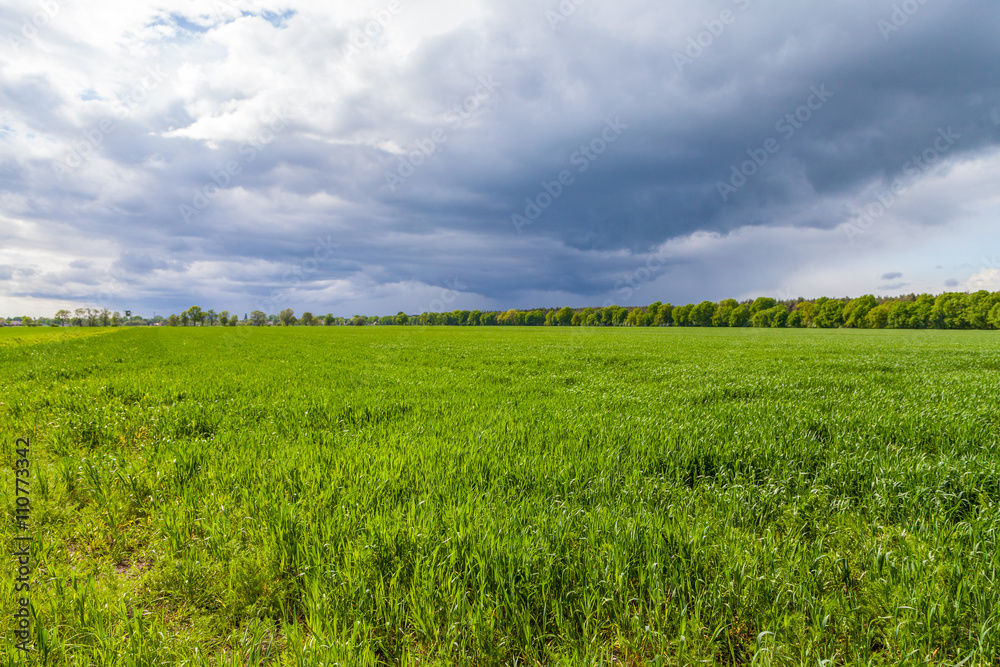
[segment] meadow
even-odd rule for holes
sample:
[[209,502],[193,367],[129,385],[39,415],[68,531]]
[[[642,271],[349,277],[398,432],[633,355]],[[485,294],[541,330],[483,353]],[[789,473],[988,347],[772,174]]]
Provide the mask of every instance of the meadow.
[[[6,463],[0,484],[4,543],[9,552],[14,534],[14,439],[31,436],[34,652],[29,658],[0,642],[2,664],[100,666],[203,665],[971,665],[1000,664],[1000,515],[997,505],[1000,482],[1000,336],[997,332],[806,329],[346,327],[109,329],[88,335],[41,329],[29,337],[0,330],[0,423]],[[0,580],[0,633],[13,637],[15,592]],[[14,578],[13,559],[0,576]]]

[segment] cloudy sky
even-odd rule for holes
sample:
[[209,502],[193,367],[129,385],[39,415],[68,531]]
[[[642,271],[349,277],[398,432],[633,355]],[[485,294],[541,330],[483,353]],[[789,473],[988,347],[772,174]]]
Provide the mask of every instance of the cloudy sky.
[[554,0],[148,1],[9,0],[0,11],[0,315],[50,315],[63,307],[100,306],[166,315],[192,305],[230,311],[295,309],[340,315],[571,305],[677,303],[770,295],[784,298],[1000,288],[1000,10],[994,0],[843,0],[836,2],[757,0]]

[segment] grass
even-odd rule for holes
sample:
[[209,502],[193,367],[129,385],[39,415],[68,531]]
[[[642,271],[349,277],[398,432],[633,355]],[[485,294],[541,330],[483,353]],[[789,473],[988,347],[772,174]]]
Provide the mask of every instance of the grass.
[[[36,653],[28,662],[4,644],[3,664],[96,665],[736,665],[1000,665],[1000,548],[998,534],[1000,337],[995,332],[792,330],[339,327],[275,329],[134,329],[0,347],[0,419],[9,471],[1,479],[5,545],[14,537],[13,439],[32,435],[33,604],[37,613]],[[15,603],[11,585],[2,584],[0,632],[11,638]]]

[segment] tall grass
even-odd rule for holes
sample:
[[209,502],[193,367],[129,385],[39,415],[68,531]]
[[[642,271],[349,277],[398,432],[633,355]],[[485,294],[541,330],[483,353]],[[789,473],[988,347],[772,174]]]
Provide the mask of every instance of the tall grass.
[[[1000,338],[991,332],[900,332],[649,329],[460,329],[352,328],[119,330],[109,335],[0,347],[0,433],[33,436],[36,648],[31,664],[68,665],[669,665],[710,664],[805,665],[998,664],[998,511]],[[14,535],[13,474],[2,478],[5,544]],[[1,632],[12,637],[13,588],[3,584]],[[2,648],[4,662],[24,661],[12,648]]]

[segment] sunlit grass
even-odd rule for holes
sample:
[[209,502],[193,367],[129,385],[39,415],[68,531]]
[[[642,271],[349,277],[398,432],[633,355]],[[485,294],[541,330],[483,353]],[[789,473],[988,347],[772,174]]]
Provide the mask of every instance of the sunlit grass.
[[[15,436],[33,437],[34,602],[41,631],[35,663],[61,665],[661,664],[995,664],[998,653],[998,528],[1000,336],[994,332],[639,329],[337,328],[119,330],[110,335],[0,348],[0,427],[12,451]],[[2,480],[5,543],[13,536],[13,472]],[[12,637],[13,587],[4,583],[0,632]],[[5,643],[4,661],[19,657]]]

